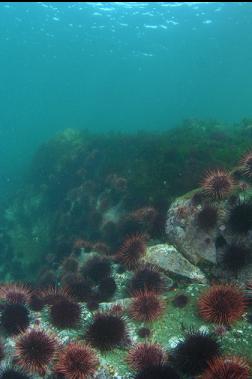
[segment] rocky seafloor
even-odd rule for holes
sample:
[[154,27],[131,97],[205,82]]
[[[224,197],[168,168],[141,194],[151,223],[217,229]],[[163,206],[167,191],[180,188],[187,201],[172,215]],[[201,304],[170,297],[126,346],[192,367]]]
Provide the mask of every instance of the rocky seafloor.
[[[228,135],[220,125],[207,125],[194,121],[181,140],[182,131],[167,136],[167,147],[157,140],[152,143],[150,138],[114,137],[99,139],[68,130],[41,148],[35,157],[23,187],[2,207],[0,243],[2,284],[0,288],[0,325],[1,329],[0,356],[1,365],[0,378],[103,379],[109,378],[162,379],[245,379],[251,377],[252,348],[252,193],[252,155],[249,151],[249,139],[234,152],[228,152],[231,143],[251,134],[248,121]],[[174,142],[178,143],[176,156],[171,160]],[[208,159],[198,159],[205,148]],[[203,150],[200,141],[207,137],[208,141]]]

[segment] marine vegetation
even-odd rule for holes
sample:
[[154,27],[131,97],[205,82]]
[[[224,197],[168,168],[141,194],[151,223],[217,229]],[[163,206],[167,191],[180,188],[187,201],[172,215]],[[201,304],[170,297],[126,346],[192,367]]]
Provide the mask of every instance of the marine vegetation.
[[249,119],[228,127],[213,121],[189,120],[179,127],[161,133],[115,134],[96,134],[68,129],[40,147],[35,155],[20,189],[2,208],[0,241],[2,260],[0,294],[0,379],[115,379],[119,377],[125,379],[249,379],[251,375],[252,335],[251,323],[252,289],[251,279],[252,219],[251,129]]

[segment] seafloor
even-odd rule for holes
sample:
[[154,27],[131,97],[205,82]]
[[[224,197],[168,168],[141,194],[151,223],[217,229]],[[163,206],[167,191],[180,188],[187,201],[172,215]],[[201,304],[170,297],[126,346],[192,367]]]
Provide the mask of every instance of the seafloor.
[[1,205],[0,228],[0,252],[1,256],[0,319],[1,334],[0,349],[0,379],[52,378],[57,379],[115,378],[158,379],[246,379],[250,378],[252,357],[252,207],[251,192],[252,174],[252,120],[245,120],[235,125],[225,125],[212,121],[189,120],[178,128],[157,134],[140,132],[134,135],[118,134],[94,134],[68,129],[40,147],[23,179],[22,185]]

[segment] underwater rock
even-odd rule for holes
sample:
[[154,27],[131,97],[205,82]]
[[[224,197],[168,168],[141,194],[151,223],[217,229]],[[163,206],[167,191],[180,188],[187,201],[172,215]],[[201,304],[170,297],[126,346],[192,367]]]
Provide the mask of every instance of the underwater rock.
[[193,205],[191,199],[179,198],[173,203],[168,211],[166,226],[166,232],[169,242],[175,245],[178,250],[191,262],[196,265],[201,259],[212,263],[216,263],[216,250],[215,243],[219,230],[216,228],[212,228],[208,230],[205,230],[198,227],[196,219],[199,212],[198,207]]
[[196,205],[194,199],[202,196],[202,192],[194,191],[176,199],[171,205],[168,211],[166,225],[166,233],[169,243],[173,244],[179,252],[193,264],[201,267],[207,269],[209,275],[212,271],[214,277],[226,281],[236,281],[242,285],[250,279],[252,270],[252,229],[251,225],[252,221],[252,212],[251,202],[252,196],[250,188],[246,189],[237,187],[235,194],[231,195],[226,199],[211,203],[208,199],[203,199]]
[[166,273],[186,278],[196,282],[202,283],[206,283],[207,279],[202,271],[187,260],[174,246],[167,244],[156,244],[158,245],[151,246],[147,248],[146,256],[144,258],[145,263],[149,263],[156,266]]

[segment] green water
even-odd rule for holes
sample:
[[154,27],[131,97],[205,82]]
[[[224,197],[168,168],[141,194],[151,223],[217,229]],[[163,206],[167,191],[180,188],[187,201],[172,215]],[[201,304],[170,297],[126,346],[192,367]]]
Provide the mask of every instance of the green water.
[[50,2],[15,3],[2,2],[0,6],[0,103],[1,111],[0,128],[1,192],[17,180],[23,168],[38,145],[67,127],[106,131],[162,130],[175,126],[185,118],[217,119],[221,121],[232,122],[251,115],[252,77],[251,73],[252,53],[252,5],[246,2],[222,3],[133,3],[106,3]]

